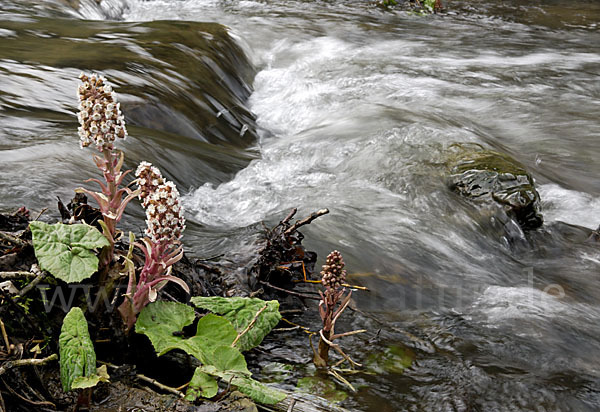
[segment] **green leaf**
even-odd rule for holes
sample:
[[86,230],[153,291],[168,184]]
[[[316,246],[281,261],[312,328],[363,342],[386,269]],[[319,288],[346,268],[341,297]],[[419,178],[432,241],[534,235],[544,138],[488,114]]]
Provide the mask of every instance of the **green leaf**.
[[197,322],[197,335],[184,341],[185,346],[184,350],[198,359],[203,363],[207,364],[212,363],[211,356],[212,352],[219,346],[230,346],[238,335],[231,323],[225,318],[211,314],[207,314]]
[[196,337],[208,340],[216,346],[221,345],[231,345],[237,336],[237,333],[230,321],[223,317],[217,316],[213,314],[207,314],[198,321]]
[[279,311],[279,304],[276,300],[266,301],[256,298],[232,297],[234,298],[212,297],[192,297],[191,301],[195,306],[205,309],[223,316],[231,322],[238,333],[244,331],[258,312],[266,305],[268,306],[261,314],[252,328],[240,338],[236,345],[243,352],[259,345],[267,334],[277,325],[281,318]]
[[83,377],[90,377],[96,373],[96,356],[88,330],[87,322],[81,309],[77,307],[73,307],[65,317],[63,323],[59,339],[60,368],[62,385],[65,392],[71,390],[75,379]]
[[218,346],[211,353],[211,360],[210,364],[214,366],[218,372],[237,374],[241,374],[250,376],[251,374],[247,367],[247,364],[244,357],[237,348],[229,346]]
[[187,339],[173,334],[179,332],[185,327],[193,323],[195,316],[194,309],[187,305],[175,302],[158,302],[152,303],[144,308],[140,314],[136,323],[136,332],[147,335],[159,356],[173,349],[180,349],[195,357],[204,363],[210,363],[208,354],[212,353],[216,347],[223,345],[230,346],[237,336],[235,329],[227,319],[211,314],[205,316],[198,321],[197,335]]
[[[186,338],[173,335],[192,323],[194,319],[194,312],[193,308],[181,303],[171,302],[154,302],[143,309],[138,318],[136,325],[136,332],[148,335],[157,353],[161,355],[173,349],[180,349],[200,360],[203,365],[196,369],[185,399],[192,400],[199,396],[212,397],[216,394],[216,382],[211,381],[208,375],[220,378],[235,385],[258,402],[272,404],[285,398],[285,394],[251,379],[251,373],[248,368],[244,357],[238,348],[230,346],[239,334],[228,319],[212,314],[208,314],[198,321],[196,337]],[[263,307],[266,302],[263,302],[259,309]],[[255,311],[250,320],[254,317]]]
[[109,376],[107,372],[107,368],[106,365],[102,365],[97,369],[97,373],[91,376],[87,377],[79,377],[74,379],[71,386],[72,389],[82,389],[96,386],[100,382],[109,382]]
[[268,386],[248,377],[235,377],[230,381],[233,385],[237,386],[240,391],[250,396],[256,402],[264,404],[275,404],[285,399],[287,395],[283,392]]
[[41,269],[46,270],[56,277],[68,283],[79,282],[91,276],[98,268],[99,261],[94,253],[94,249],[98,249],[109,245],[108,240],[95,228],[86,224],[67,225],[60,223],[50,225],[43,222],[35,221],[30,223],[35,253]]
[[185,339],[173,335],[174,332],[179,332],[186,326],[191,325],[195,318],[195,313],[193,308],[184,304],[173,302],[166,302],[158,301],[148,305],[143,309],[138,317],[135,328],[136,332],[148,336],[155,350],[159,356],[173,349],[181,349],[189,353],[189,349],[185,343]]
[[[263,384],[251,378],[250,373],[246,374],[240,374],[240,372],[231,370],[221,370],[213,365],[203,365],[197,368],[209,375],[221,378],[225,381],[237,386],[240,391],[250,396],[256,402],[267,404],[274,404],[282,400],[286,397],[286,394],[276,389]],[[235,348],[229,348],[236,350]]]
[[189,401],[195,401],[198,397],[211,398],[215,396],[218,392],[218,385],[216,380],[201,370],[201,368],[196,368],[193,376],[189,384],[186,394],[185,399]]

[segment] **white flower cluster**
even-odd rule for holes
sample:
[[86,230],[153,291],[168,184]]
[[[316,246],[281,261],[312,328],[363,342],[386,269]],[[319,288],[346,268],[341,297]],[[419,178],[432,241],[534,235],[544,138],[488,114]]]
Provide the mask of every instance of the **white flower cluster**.
[[340,252],[335,250],[327,256],[326,263],[322,268],[323,270],[320,272],[322,276],[322,284],[327,288],[331,288],[335,289],[340,287],[346,280],[346,271],[344,268],[345,264],[342,256]]
[[79,107],[78,120],[81,126],[78,129],[80,139],[81,147],[86,147],[93,143],[100,152],[106,149],[110,150],[113,149],[113,142],[117,137],[125,139],[127,135],[124,119],[120,109],[120,103],[117,103],[116,95],[112,90],[112,86],[105,84],[107,80],[100,76],[93,74],[89,77],[83,73],[78,77],[82,80],[83,84],[78,87]]
[[171,242],[180,240],[185,227],[184,210],[180,203],[180,198],[179,193],[174,183],[169,181],[165,181],[158,169],[147,162],[141,162],[136,171],[137,183],[140,189],[140,193],[139,197],[146,212],[146,218],[147,228],[145,234],[155,242]]
[[165,182],[159,169],[155,167],[150,163],[143,160],[138,166],[135,175],[138,178],[137,183],[141,190],[139,196],[143,207],[147,209],[150,199],[150,195],[155,192],[158,187],[165,184]]

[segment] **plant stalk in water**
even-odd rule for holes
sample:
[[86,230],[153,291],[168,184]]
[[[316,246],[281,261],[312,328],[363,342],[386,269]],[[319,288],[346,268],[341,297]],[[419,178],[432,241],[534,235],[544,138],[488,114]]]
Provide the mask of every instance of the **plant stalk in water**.
[[341,253],[336,250],[329,254],[321,272],[322,278],[322,283],[325,288],[325,292],[319,291],[321,298],[319,305],[319,310],[323,325],[322,329],[319,332],[320,337],[318,350],[316,350],[310,341],[314,353],[313,362],[318,368],[325,368],[329,366],[329,350],[333,347],[343,358],[341,362],[347,361],[351,367],[358,366],[362,366],[354,361],[336,344],[333,341],[338,338],[364,332],[366,330],[359,330],[338,334],[335,333],[335,323],[349,304],[351,297],[352,291],[350,291],[344,296],[345,290],[342,286],[346,280],[346,274],[345,265]]

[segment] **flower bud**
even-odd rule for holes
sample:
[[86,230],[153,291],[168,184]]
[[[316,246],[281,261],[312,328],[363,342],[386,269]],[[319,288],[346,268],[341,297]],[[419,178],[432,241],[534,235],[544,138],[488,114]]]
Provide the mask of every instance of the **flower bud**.
[[343,258],[340,252],[334,249],[327,257],[325,266],[324,264],[321,271],[322,279],[322,284],[327,288],[331,288],[335,289],[340,287],[346,280],[346,271],[343,269],[345,265]]

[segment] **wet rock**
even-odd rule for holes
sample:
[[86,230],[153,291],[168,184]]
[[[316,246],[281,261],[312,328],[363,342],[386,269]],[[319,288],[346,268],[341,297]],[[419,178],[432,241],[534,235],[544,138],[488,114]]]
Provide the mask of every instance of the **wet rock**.
[[600,242],[600,225],[596,230],[592,231],[592,232],[587,239],[587,241],[592,242]]
[[524,166],[506,154],[484,149],[478,145],[454,145],[455,154],[449,163],[450,169],[450,188],[467,199],[477,202],[498,204],[506,211],[508,215],[515,219],[523,229],[535,229],[543,224],[543,218],[539,211],[540,198],[531,175],[525,170]]

